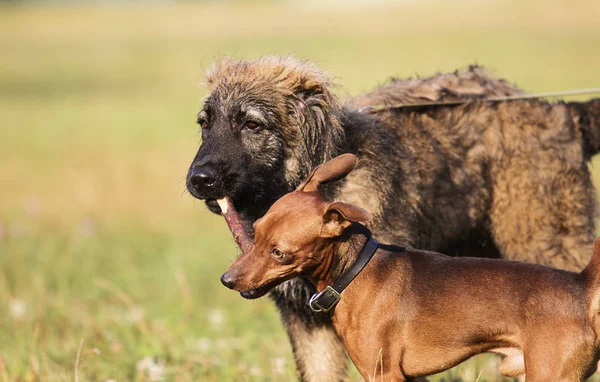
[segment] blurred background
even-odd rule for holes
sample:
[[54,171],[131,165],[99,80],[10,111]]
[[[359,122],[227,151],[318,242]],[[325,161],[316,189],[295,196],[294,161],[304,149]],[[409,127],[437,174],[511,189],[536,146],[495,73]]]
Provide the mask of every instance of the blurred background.
[[[203,71],[213,59],[229,55],[250,60],[268,53],[290,54],[311,60],[338,78],[340,97],[368,90],[394,76],[424,76],[476,63],[532,92],[600,86],[600,2],[596,0],[507,0],[301,1],[231,1],[29,2],[0,0],[0,380],[178,381],[287,381],[296,379],[291,351],[277,313],[267,298],[249,302],[220,285],[219,276],[238,253],[224,223],[185,191],[185,175],[201,139],[195,119],[204,95]],[[433,379],[447,381],[496,381],[496,359],[485,355]],[[600,173],[592,164],[596,185]]]

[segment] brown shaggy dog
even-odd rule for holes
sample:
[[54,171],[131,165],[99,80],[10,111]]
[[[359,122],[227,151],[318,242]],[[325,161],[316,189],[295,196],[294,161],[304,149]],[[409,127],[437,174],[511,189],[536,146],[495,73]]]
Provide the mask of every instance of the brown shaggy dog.
[[[331,92],[331,79],[311,64],[293,59],[268,56],[253,62],[224,59],[207,72],[209,94],[198,117],[202,130],[202,144],[190,168],[187,183],[190,193],[205,201],[213,212],[220,212],[216,199],[228,196],[249,223],[262,216],[275,200],[294,189],[315,166],[342,153],[351,152],[359,157],[358,167],[344,180],[326,185],[322,191],[326,197],[358,205],[374,213],[370,228],[378,240],[455,255],[498,257],[539,263],[577,271],[586,265],[594,235],[595,196],[586,163],[600,148],[600,99],[582,103],[550,103],[540,100],[517,101],[493,103],[476,101],[483,97],[519,94],[520,90],[476,67],[455,73],[438,75],[431,78],[400,81],[394,80],[370,93],[348,100],[343,106]],[[306,303],[315,288],[304,279],[294,279],[279,286],[271,293],[290,337],[301,377],[308,381],[334,381],[344,378],[346,365],[345,351],[333,329],[329,317],[311,312]],[[371,114],[358,111],[363,106],[384,104],[466,99],[475,101],[465,105],[388,110]]]

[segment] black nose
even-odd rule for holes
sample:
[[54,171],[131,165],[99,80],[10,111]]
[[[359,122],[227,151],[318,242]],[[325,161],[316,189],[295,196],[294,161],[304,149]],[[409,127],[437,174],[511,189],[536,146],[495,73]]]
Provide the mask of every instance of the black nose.
[[210,188],[214,186],[216,179],[216,171],[212,167],[206,166],[200,167],[194,167],[191,172],[189,177],[189,181],[191,185],[196,191],[200,192],[205,191]]
[[233,289],[235,286],[235,282],[230,276],[227,272],[223,274],[220,279],[223,285],[230,289]]

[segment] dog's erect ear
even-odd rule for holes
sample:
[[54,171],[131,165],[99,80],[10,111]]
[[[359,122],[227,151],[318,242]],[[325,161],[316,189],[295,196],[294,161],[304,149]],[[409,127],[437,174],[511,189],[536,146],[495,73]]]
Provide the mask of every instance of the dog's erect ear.
[[341,235],[344,230],[354,222],[369,222],[372,218],[372,214],[369,212],[361,208],[348,203],[338,202],[332,202],[327,208],[323,216],[323,222],[320,233],[321,237],[336,237]]
[[316,191],[320,184],[341,179],[351,172],[356,164],[356,156],[352,154],[343,154],[315,168],[304,181],[298,186],[297,190],[307,192]]
[[597,237],[594,242],[593,247],[593,257],[595,257],[600,256],[600,237]]

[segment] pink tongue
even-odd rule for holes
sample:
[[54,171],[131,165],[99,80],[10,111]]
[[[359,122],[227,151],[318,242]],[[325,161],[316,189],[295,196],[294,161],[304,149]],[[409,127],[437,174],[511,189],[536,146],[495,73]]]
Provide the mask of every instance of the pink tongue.
[[236,210],[230,198],[229,197],[225,197],[217,200],[223,216],[229,228],[233,235],[235,241],[244,255],[246,253],[252,248],[253,244],[252,240],[245,230],[244,225],[239,214]]

